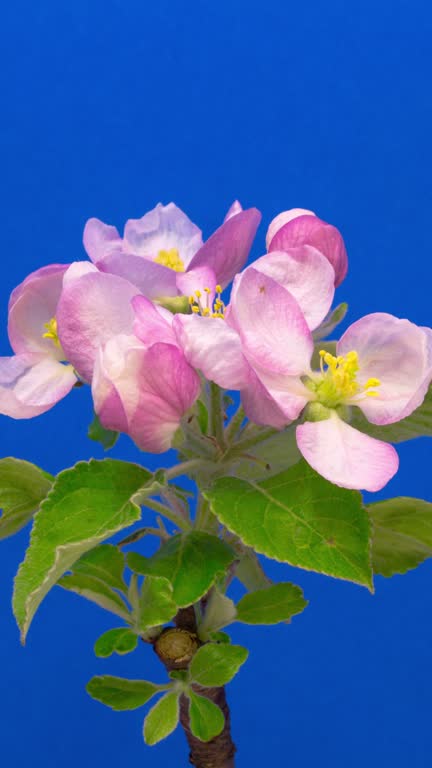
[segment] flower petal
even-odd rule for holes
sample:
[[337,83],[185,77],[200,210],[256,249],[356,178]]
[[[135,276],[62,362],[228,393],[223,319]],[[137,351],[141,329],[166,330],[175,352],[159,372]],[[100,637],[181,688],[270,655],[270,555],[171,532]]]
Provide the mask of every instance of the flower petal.
[[313,340],[305,319],[298,304],[291,294],[271,278],[251,267],[236,278],[233,288],[228,321],[239,331],[245,353],[251,365],[270,372],[294,375],[301,375],[308,372],[313,349]]
[[124,251],[154,259],[161,250],[177,249],[186,269],[194,255],[202,245],[202,232],[187,216],[181,209],[172,202],[165,206],[160,203],[152,210],[139,219],[131,219],[126,223],[124,233]]
[[189,269],[194,269],[198,267],[207,266],[211,268],[216,276],[217,281],[224,289],[246,263],[261,217],[260,213],[257,209],[253,208],[238,213],[225,220],[224,222],[203,245],[190,262]]
[[122,333],[131,333],[134,320],[134,313],[131,303],[132,299],[138,292],[135,286],[118,276],[98,272],[87,274],[80,278],[67,283],[63,291],[57,310],[58,331],[61,344],[67,359],[86,382],[91,380],[95,358],[98,347],[114,335]]
[[249,374],[247,383],[241,391],[241,400],[246,416],[253,422],[258,425],[269,426],[279,429],[284,428],[290,421],[280,408],[264,385],[262,383],[253,370],[249,367]]
[[269,251],[278,250],[285,250],[305,244],[313,246],[319,250],[329,261],[335,270],[335,284],[336,288],[346,276],[348,265],[348,260],[344,242],[340,233],[336,228],[308,212],[306,215],[299,215],[292,218],[275,232],[269,244]]
[[127,280],[135,285],[141,293],[151,299],[167,296],[177,296],[176,275],[175,271],[163,265],[137,255],[115,251],[96,264],[101,272],[114,274]]
[[187,363],[180,349],[172,345],[159,343],[146,350],[132,337],[122,337],[113,338],[107,344],[103,353],[98,356],[92,388],[96,410],[103,426],[127,432],[142,450],[158,453],[168,450],[183,415],[194,403],[200,392],[200,381],[198,376]]
[[61,352],[50,339],[44,338],[44,334],[47,330],[45,326],[56,314],[57,306],[62,289],[64,274],[70,265],[54,264],[35,271],[31,274],[12,292],[9,303],[8,332],[11,345],[16,354],[41,353],[60,360],[62,356]]
[[373,313],[362,318],[350,326],[339,341],[337,347],[337,355],[343,355],[352,350],[358,352],[360,369],[357,378],[360,384],[364,385],[371,378],[377,378],[382,383],[376,388],[377,396],[373,397],[365,396],[355,404],[360,407],[369,421],[375,424],[387,424],[396,422],[412,413],[422,403],[432,378],[432,331],[419,327],[407,320],[397,318],[387,313]]
[[243,355],[240,339],[236,331],[231,328],[222,318],[203,317],[196,315],[189,315],[177,314],[174,319],[173,325],[179,344],[183,350],[187,361],[195,368],[202,371],[205,377],[227,389],[241,389],[248,382],[248,371],[249,367]]
[[160,342],[176,344],[176,337],[173,328],[173,315],[162,307],[158,307],[145,297],[141,296],[136,296],[132,301],[133,309],[135,313],[135,320],[133,326],[133,331],[137,338],[147,347],[155,343]]
[[271,250],[271,244],[273,239],[276,234],[281,228],[283,226],[292,220],[300,216],[308,215],[315,216],[315,213],[307,209],[298,208],[294,208],[280,213],[271,221],[266,234],[266,248],[269,253]]
[[235,200],[230,207],[227,212],[225,216],[224,221],[226,221],[239,213],[243,211],[243,209],[239,201]]
[[202,293],[205,288],[210,288],[209,298],[208,296],[210,307],[212,303],[215,295],[216,282],[217,283],[215,274],[211,268],[207,266],[204,266],[191,269],[183,273],[176,273],[177,283],[177,289],[182,295],[189,296],[193,295],[199,289]]
[[393,446],[365,435],[344,422],[334,412],[328,420],[314,422],[307,422],[297,427],[296,431],[297,443],[300,451],[308,463],[321,475],[334,484],[351,489],[362,489],[372,492],[378,491],[385,486],[397,471],[399,463],[398,456]]
[[83,236],[83,243],[86,251],[91,260],[95,263],[104,257],[114,249],[121,248],[122,241],[118,232],[114,226],[108,225],[96,218],[90,218],[85,225]]
[[72,367],[63,365],[55,360],[25,355],[6,358],[0,358],[0,413],[16,419],[29,418],[42,414],[51,408],[71,390],[77,380]]
[[272,278],[278,283],[288,290],[297,301],[311,330],[316,329],[327,315],[332,303],[334,294],[334,271],[328,260],[315,248],[307,245],[303,245],[296,248],[291,248],[287,251],[273,251],[253,262],[252,268]]

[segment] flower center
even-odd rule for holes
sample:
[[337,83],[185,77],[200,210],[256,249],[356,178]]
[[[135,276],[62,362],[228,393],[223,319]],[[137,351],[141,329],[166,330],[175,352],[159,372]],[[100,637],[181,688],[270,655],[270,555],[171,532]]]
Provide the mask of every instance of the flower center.
[[57,348],[61,349],[61,346],[58,335],[57,321],[55,317],[53,317],[46,323],[44,323],[44,328],[46,328],[46,332],[41,336],[44,338],[51,339]]
[[380,380],[376,378],[369,378],[363,386],[357,380],[357,374],[359,370],[358,353],[350,350],[346,355],[337,357],[322,349],[319,354],[321,359],[320,366],[322,376],[315,386],[315,391],[319,402],[330,408],[335,407],[355,398],[354,402],[360,400],[363,396],[376,397],[379,393],[374,389],[380,385]]
[[216,285],[216,297],[212,303],[210,300],[211,289],[207,287],[203,288],[203,294],[200,290],[196,290],[194,294],[189,297],[189,304],[192,312],[200,315],[204,317],[211,317],[224,319],[225,315],[225,305],[221,298],[222,288],[220,285]]
[[177,272],[184,272],[185,270],[184,263],[180,257],[178,250],[176,248],[172,248],[168,250],[160,250],[157,256],[154,260],[157,263],[167,267]]

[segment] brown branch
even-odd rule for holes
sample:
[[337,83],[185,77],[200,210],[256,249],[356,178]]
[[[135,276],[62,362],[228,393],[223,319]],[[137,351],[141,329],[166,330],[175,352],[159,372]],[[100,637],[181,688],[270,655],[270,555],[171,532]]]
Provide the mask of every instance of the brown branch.
[[[193,689],[199,694],[209,699],[219,706],[225,717],[225,723],[223,732],[209,742],[202,742],[193,735],[190,729],[189,718],[189,701],[184,695],[180,699],[180,721],[185,733],[190,750],[189,761],[196,768],[235,768],[234,757],[236,749],[231,736],[230,713],[226,698],[225,688],[204,688],[194,684]],[[168,671],[187,668],[194,654],[201,643],[196,633],[196,621],[194,607],[180,609],[175,620],[176,627],[166,629],[154,643],[154,650]]]

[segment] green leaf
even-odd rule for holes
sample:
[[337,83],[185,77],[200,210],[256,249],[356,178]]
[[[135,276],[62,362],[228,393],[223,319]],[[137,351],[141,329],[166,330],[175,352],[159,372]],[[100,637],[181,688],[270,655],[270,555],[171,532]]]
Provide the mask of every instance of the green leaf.
[[117,677],[104,675],[105,676],[95,676],[88,682],[86,689],[89,695],[94,699],[117,711],[133,710],[142,706],[154,696],[164,686],[159,686],[147,681],[139,680],[130,680]]
[[50,490],[53,480],[52,476],[29,462],[13,458],[5,458],[0,460],[0,508],[3,512],[0,518],[0,539],[7,538],[22,529],[31,519],[41,503]]
[[104,428],[100,422],[99,417],[95,413],[93,420],[89,426],[88,431],[88,436],[92,441],[99,442],[105,450],[111,449],[117,441],[119,436],[118,432],[110,430]]
[[146,558],[136,553],[129,553],[127,557],[129,567],[136,573],[163,577],[169,580],[173,587],[173,598],[178,607],[184,607],[192,604],[202,597],[208,590],[218,575],[226,570],[235,557],[233,550],[226,544],[216,537],[200,531],[194,531],[189,533],[178,534],[162,545],[160,549],[151,558]]
[[173,587],[170,581],[163,577],[152,576],[148,575],[143,582],[139,604],[139,615],[137,621],[137,626],[139,630],[143,632],[152,627],[158,626],[167,623],[176,615],[178,608],[173,598]]
[[360,493],[335,486],[316,473],[303,461],[279,475],[260,483],[248,482],[234,478],[220,478],[204,494],[211,504],[212,510],[225,526],[256,551],[276,560],[306,569],[349,580],[372,587],[372,576],[369,547],[369,518],[363,506]]
[[210,596],[207,602],[204,618],[198,628],[198,633],[201,640],[205,640],[209,639],[210,635],[217,630],[230,624],[236,620],[236,607],[233,601],[225,595],[220,592],[215,586],[211,591]]
[[[256,553],[251,548],[246,546],[234,536],[230,536],[226,538],[232,545],[237,554],[239,559],[236,565],[235,575],[238,580],[245,586],[248,591],[253,591],[265,588],[272,583],[265,573]],[[231,538],[234,540],[231,543]]]
[[274,624],[289,620],[295,615],[302,612],[307,605],[307,601],[304,599],[302,589],[290,583],[277,583],[264,589],[258,590],[244,596],[237,605],[237,621],[248,624]]
[[92,576],[81,573],[72,573],[74,574],[64,576],[57,582],[58,586],[75,593],[93,602],[102,608],[120,617],[129,622],[131,618],[129,610],[118,593],[102,581]]
[[150,711],[144,721],[144,739],[147,744],[151,746],[164,739],[174,731],[179,721],[179,694],[173,693],[166,693],[154,706]]
[[205,404],[199,399],[196,404],[197,418],[200,429],[202,434],[207,435],[209,417],[208,410]]
[[108,630],[96,642],[94,648],[95,655],[102,658],[106,658],[115,653],[122,655],[128,654],[136,649],[138,642],[138,637],[132,630],[126,627]]
[[247,457],[237,459],[232,465],[232,474],[238,478],[258,481],[271,477],[277,474],[300,461],[301,455],[297,446],[294,427],[289,427],[283,431],[277,433],[266,440],[247,450]]
[[401,497],[371,504],[367,507],[373,523],[372,550],[373,569],[375,573],[388,577],[397,574],[403,574],[412,569],[428,558],[432,556],[432,504],[421,499]]
[[214,738],[221,733],[224,727],[225,721],[224,715],[222,711],[213,701],[190,690],[188,695],[189,699],[189,708],[190,728],[193,735],[201,741],[207,742]]
[[73,468],[59,474],[52,489],[36,514],[29,549],[16,577],[13,603],[15,615],[24,641],[33,617],[39,605],[52,586],[83,554],[114,534],[137,521],[141,515],[140,509],[131,499],[151,476],[147,471],[136,465],[114,460],[96,461],[92,459],[89,463],[81,462]]
[[193,681],[204,687],[218,687],[226,685],[236,674],[241,666],[246,660],[248,656],[248,652],[246,648],[237,645],[219,644],[206,644],[199,649],[193,657],[189,668],[191,677]]
[[353,407],[350,425],[369,435],[387,442],[393,443],[397,443],[410,440],[422,436],[432,436],[432,384],[422,405],[409,416],[396,423],[382,426],[374,425],[369,423],[359,407]]
[[125,565],[125,559],[124,554],[117,546],[109,544],[103,544],[91,550],[79,559],[74,565],[73,572],[93,577],[98,579],[114,589],[125,592],[126,586],[123,576]]
[[344,303],[340,303],[334,310],[330,311],[326,318],[322,322],[320,326],[313,332],[313,337],[316,342],[330,335],[337,326],[345,317],[348,310],[348,304]]

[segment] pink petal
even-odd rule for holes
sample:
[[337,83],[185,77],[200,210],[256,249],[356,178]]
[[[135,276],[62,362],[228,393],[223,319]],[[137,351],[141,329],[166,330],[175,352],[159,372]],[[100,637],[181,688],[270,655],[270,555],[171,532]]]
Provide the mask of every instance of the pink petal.
[[271,221],[266,234],[266,248],[269,253],[270,249],[271,243],[278,230],[283,226],[295,218],[306,215],[316,216],[315,213],[307,209],[298,208],[294,208],[280,213]]
[[226,215],[224,219],[224,221],[226,221],[239,213],[243,211],[243,209],[239,201],[235,200],[232,204],[228,210]]
[[177,314],[174,319],[173,325],[179,344],[183,350],[187,361],[195,368],[202,371],[205,377],[226,389],[241,389],[248,382],[248,371],[249,367],[243,355],[239,335],[222,318],[216,318]]
[[44,338],[44,334],[47,330],[45,326],[56,314],[58,301],[61,293],[64,275],[69,265],[56,264],[45,267],[31,274],[12,292],[9,303],[8,332],[11,345],[16,354],[37,353],[46,354],[56,359],[62,359],[62,353],[51,340]]
[[196,254],[189,265],[189,269],[206,266],[210,267],[216,276],[216,280],[224,288],[230,283],[246,262],[259,224],[262,216],[257,209],[252,208],[231,216],[219,227]]
[[406,417],[422,404],[432,378],[432,331],[419,327],[407,320],[397,318],[387,313],[373,313],[362,318],[350,326],[339,341],[337,348],[338,355],[343,355],[352,350],[358,352],[360,369],[357,378],[360,384],[364,385],[369,378],[378,378],[381,383],[376,389],[378,395],[374,397],[364,396],[355,403],[361,408],[369,421],[375,424],[389,424]]
[[98,269],[103,272],[113,274],[123,278],[134,284],[141,293],[151,299],[155,299],[166,296],[177,296],[176,277],[178,273],[167,267],[139,255],[130,254],[116,251],[108,255],[101,261],[97,263]]
[[179,293],[186,296],[191,296],[199,289],[202,293],[205,288],[210,288],[209,301],[212,302],[215,295],[216,277],[212,269],[206,265],[201,267],[194,268],[182,273],[176,273],[177,279],[177,288]]
[[313,422],[307,422],[297,427],[296,431],[297,443],[300,451],[308,463],[320,474],[334,484],[351,489],[362,489],[372,492],[377,491],[385,486],[397,471],[399,463],[398,456],[393,446],[365,435],[344,422],[334,412],[328,420]]
[[96,409],[103,425],[108,428],[119,429],[128,433],[142,450],[158,453],[168,450],[183,415],[194,403],[200,392],[200,381],[198,376],[186,362],[181,351],[175,346],[158,343],[146,350],[132,338],[118,337],[107,343],[104,353],[98,356],[92,390]]
[[316,329],[329,312],[334,296],[334,271],[328,260],[315,248],[307,245],[303,245],[286,251],[273,251],[253,262],[252,268],[272,278],[278,283],[288,290],[297,301],[304,315],[310,330]]
[[86,251],[91,260],[95,263],[102,259],[114,249],[121,248],[121,239],[117,230],[114,226],[104,224],[103,222],[96,218],[91,218],[86,223],[83,235],[83,243]]
[[252,366],[275,373],[283,373],[293,375],[305,374],[310,368],[310,361],[313,349],[313,340],[305,319],[296,301],[284,288],[269,277],[251,267],[237,277],[234,283],[230,308],[229,321],[238,331],[242,340],[244,352]]
[[0,358],[0,413],[16,419],[30,418],[42,414],[51,408],[71,390],[77,380],[72,367],[63,365],[55,360],[26,355],[5,358]]
[[67,359],[74,367],[85,381],[91,381],[96,353],[99,346],[115,335],[122,333],[131,333],[134,320],[134,313],[131,303],[132,299],[138,292],[135,286],[123,279],[113,275],[98,272],[86,275],[66,285],[58,305],[57,316],[59,337]]
[[161,250],[177,249],[186,269],[194,255],[202,245],[202,234],[200,229],[188,218],[184,212],[172,202],[165,206],[159,203],[155,208],[139,219],[131,219],[125,224],[124,239],[124,250],[133,254],[143,256],[154,259]]
[[307,215],[296,216],[279,228],[273,236],[269,244],[269,251],[289,250],[291,248],[306,244],[317,248],[329,261],[335,270],[335,284],[336,288],[346,276],[348,265],[348,261],[345,246],[341,235],[335,227],[321,220],[309,212]]
[[250,367],[248,380],[241,392],[241,400],[246,416],[253,422],[258,425],[269,426],[279,429],[283,429],[290,421],[280,408],[271,395]]
[[135,320],[133,326],[133,331],[137,338],[147,347],[158,342],[162,342],[172,344],[176,344],[176,337],[173,328],[173,315],[162,307],[158,307],[146,298],[142,296],[136,296],[132,301],[133,309],[135,313]]

